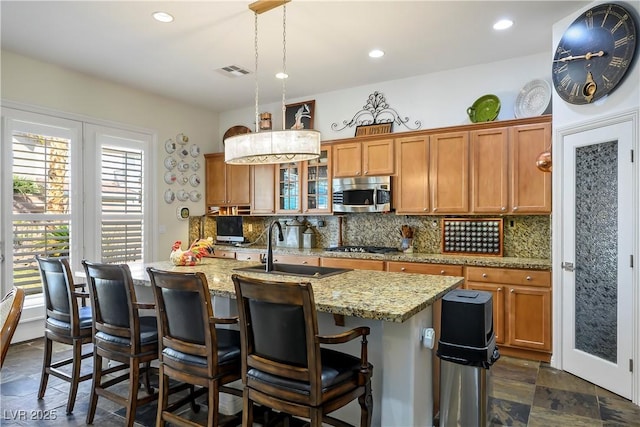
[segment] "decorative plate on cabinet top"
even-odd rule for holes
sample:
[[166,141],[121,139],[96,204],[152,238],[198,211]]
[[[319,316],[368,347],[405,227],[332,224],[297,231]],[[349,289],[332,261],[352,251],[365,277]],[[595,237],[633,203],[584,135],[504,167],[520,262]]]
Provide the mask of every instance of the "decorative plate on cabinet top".
[[245,126],[238,125],[232,127],[227,130],[223,136],[223,146],[225,140],[230,137],[235,136],[240,134],[251,133],[251,129]]
[[540,79],[529,81],[520,91],[515,102],[514,108],[515,118],[521,118],[539,116],[543,114],[551,101],[551,86],[546,80]]
[[488,94],[477,99],[472,106],[467,109],[467,113],[470,119],[474,123],[492,121],[496,119],[499,113],[501,105],[499,98],[496,95]]

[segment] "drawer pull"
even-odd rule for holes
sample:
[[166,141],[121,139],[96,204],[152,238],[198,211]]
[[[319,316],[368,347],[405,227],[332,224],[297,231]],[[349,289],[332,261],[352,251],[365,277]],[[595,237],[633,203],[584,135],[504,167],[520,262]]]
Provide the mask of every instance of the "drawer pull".
[[302,264],[308,264],[308,262],[307,261],[303,261]]
[[486,273],[483,273],[482,276],[483,278],[487,278],[488,277]]
[[532,279],[531,276],[526,276],[526,280],[529,281],[533,280]]
[[500,286],[498,289],[497,287],[497,292],[502,292],[502,288]]
[[440,273],[441,275],[445,275],[445,270],[441,270]]
[[406,271],[406,268],[405,267],[401,267],[400,271],[401,270],[402,271]]
[[512,287],[510,290],[510,293],[514,293],[514,289]]

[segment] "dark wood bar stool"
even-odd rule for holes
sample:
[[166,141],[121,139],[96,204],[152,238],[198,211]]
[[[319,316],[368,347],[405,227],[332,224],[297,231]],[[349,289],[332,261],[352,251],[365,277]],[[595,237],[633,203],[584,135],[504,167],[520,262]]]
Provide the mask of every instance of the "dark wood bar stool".
[[[91,378],[91,374],[80,376],[82,360],[93,355],[92,350],[82,354],[83,346],[92,342],[92,319],[91,308],[86,306],[86,299],[89,295],[84,289],[85,284],[75,284],[73,278],[68,259],[63,257],[50,257],[36,256],[39,267],[45,298],[45,312],[44,355],[38,399],[42,399],[46,391],[49,375],[53,375],[70,383],[69,395],[66,410],[68,414],[72,413],[76,398],[79,383]],[[52,363],[52,349],[54,341],[72,346],[72,357]],[[58,368],[71,364],[71,375]],[[78,304],[78,299],[82,300],[82,306]]]
[[[309,418],[311,427],[319,427],[324,423],[339,426],[350,425],[328,415],[357,398],[361,408],[360,426],[370,426],[372,414],[371,380],[373,367],[367,360],[367,343],[368,327],[360,327],[335,335],[319,335],[314,297],[310,283],[290,283],[258,280],[233,274],[232,279],[235,286],[239,312],[242,350],[243,410],[243,426],[253,426],[253,402],[294,416]],[[320,344],[337,344],[347,342],[362,336],[361,353],[359,357],[321,347]]]
[[[176,404],[169,405],[168,390],[170,378],[179,381],[202,387],[197,394],[208,393],[208,411],[207,426],[223,425],[218,420],[219,391],[242,397],[242,391],[224,385],[240,379],[241,368],[240,333],[236,330],[217,328],[216,325],[238,323],[238,318],[220,318],[214,317],[211,298],[205,275],[200,272],[188,273],[170,272],[147,268],[155,298],[160,342],[160,366],[159,383],[160,393],[156,426],[164,426],[166,422],[182,426],[194,426],[193,422],[179,416],[171,411],[178,408]],[[240,417],[231,417],[225,424],[236,426],[240,421]]]
[[23,289],[14,286],[2,299],[0,306],[1,329],[0,330],[0,368],[2,367],[12,338],[14,334],[21,316],[23,306],[25,297],[25,293]]
[[[102,396],[119,404],[126,408],[125,425],[132,426],[134,422],[137,407],[157,399],[158,395],[151,387],[149,380],[150,362],[158,358],[158,334],[155,316],[140,316],[139,309],[155,309],[154,304],[137,303],[133,281],[128,266],[124,264],[116,265],[95,263],[82,260],[86,274],[93,316],[94,353],[93,366],[93,380],[89,408],[86,419],[87,424],[92,424],[96,409],[98,396]],[[109,389],[109,388],[128,379],[128,392],[125,397]],[[140,375],[144,374],[145,395],[138,397]],[[121,364],[103,370],[103,357]],[[116,377],[109,377],[103,383],[103,376],[126,369],[129,371]]]

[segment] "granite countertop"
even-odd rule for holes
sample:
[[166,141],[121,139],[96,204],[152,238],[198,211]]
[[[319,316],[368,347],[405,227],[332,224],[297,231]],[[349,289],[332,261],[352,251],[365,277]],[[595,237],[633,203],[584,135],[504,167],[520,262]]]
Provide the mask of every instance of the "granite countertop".
[[[328,251],[322,248],[306,249],[275,247],[274,254],[285,254],[311,256],[368,259],[391,261],[444,264],[491,267],[528,269],[551,270],[551,259],[490,256],[469,256],[448,254],[412,253],[406,254],[402,252],[382,254],[338,252]],[[239,252],[253,252],[266,253],[266,246],[253,245],[249,247],[216,245],[216,250],[227,250]]]
[[145,267],[153,267],[161,270],[186,272],[201,271],[206,275],[211,295],[236,299],[231,275],[235,273],[264,280],[281,281],[296,283],[302,281],[312,283],[317,310],[334,314],[401,323],[428,307],[450,290],[463,284],[463,277],[383,272],[364,270],[354,270],[320,279],[251,272],[234,272],[234,268],[259,264],[252,262],[244,262],[227,259],[205,258],[196,267],[175,267],[169,260],[130,267],[135,284],[149,286],[150,282]]

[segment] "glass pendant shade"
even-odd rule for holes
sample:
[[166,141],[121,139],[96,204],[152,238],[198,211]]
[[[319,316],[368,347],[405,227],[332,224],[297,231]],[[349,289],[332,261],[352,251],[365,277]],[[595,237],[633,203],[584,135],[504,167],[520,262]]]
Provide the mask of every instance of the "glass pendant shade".
[[241,134],[228,138],[224,141],[225,147],[225,163],[230,164],[272,164],[310,160],[320,156],[321,137],[320,132],[313,130],[280,130],[278,131],[267,131]]

